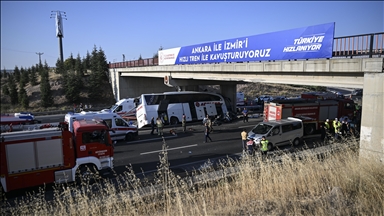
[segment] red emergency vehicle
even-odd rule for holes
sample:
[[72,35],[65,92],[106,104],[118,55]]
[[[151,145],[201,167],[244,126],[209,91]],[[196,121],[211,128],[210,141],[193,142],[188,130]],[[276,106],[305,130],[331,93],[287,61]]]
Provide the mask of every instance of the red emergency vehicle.
[[113,168],[113,145],[109,133],[109,129],[107,125],[101,122],[81,120],[73,123],[74,128],[73,133],[69,131],[67,123],[60,123],[58,127],[40,129],[25,131],[2,133],[0,139],[0,182],[5,192],[35,186],[51,183],[63,183],[75,181],[81,173],[89,169],[93,171]]
[[340,99],[336,98],[332,99],[306,99],[300,98],[302,99],[277,100],[279,101],[266,102],[264,106],[264,121],[274,120],[278,120],[283,118],[292,117],[296,117],[302,119],[304,126],[304,134],[309,135],[315,133],[315,131],[319,129],[320,124],[324,123],[327,118],[332,122],[335,118],[339,118],[347,116],[351,119],[353,118],[353,114],[355,109],[355,105],[353,100],[345,99]]

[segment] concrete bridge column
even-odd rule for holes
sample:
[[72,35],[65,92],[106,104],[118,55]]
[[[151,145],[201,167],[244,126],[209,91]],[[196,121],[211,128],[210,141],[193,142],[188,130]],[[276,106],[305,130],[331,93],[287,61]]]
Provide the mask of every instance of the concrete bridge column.
[[[237,84],[223,85],[224,84],[220,85],[221,94],[226,97],[228,97],[231,101],[231,107],[234,112],[236,112],[236,108],[237,94],[236,96],[237,88]],[[229,107],[228,109],[230,109]]]
[[111,84],[115,100],[118,101],[120,97],[119,94],[119,72],[114,68],[109,70],[110,73],[109,77],[109,81]]
[[364,82],[362,107],[362,117],[360,137],[360,157],[373,158],[384,163],[384,96],[384,73],[364,73]]

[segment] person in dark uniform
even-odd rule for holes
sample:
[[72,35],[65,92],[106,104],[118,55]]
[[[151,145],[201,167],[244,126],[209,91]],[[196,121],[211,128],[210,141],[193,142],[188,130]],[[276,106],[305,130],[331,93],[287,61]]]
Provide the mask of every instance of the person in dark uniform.
[[324,143],[326,136],[327,130],[326,132],[326,127],[322,124],[320,124],[320,128],[321,138],[321,142]]
[[152,117],[151,120],[151,133],[149,134],[154,135],[154,131],[156,123],[155,125],[155,122],[154,117]]

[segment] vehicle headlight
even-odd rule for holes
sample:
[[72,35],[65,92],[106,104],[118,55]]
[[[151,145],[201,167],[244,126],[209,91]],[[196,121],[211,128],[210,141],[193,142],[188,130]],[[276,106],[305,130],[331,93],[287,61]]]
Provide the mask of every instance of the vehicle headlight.
[[260,144],[261,138],[257,138],[256,140],[255,138],[255,144]]

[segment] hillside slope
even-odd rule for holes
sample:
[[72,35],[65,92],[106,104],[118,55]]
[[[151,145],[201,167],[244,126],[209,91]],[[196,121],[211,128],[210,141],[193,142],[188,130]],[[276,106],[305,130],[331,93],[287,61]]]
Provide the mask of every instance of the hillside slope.
[[[69,102],[65,97],[62,79],[60,75],[50,72],[49,75],[51,90],[54,102],[54,106],[47,108],[43,108],[39,106],[40,100],[40,81],[38,78],[38,85],[32,86],[28,83],[26,87],[26,90],[29,100],[30,109],[25,110],[20,106],[11,105],[10,101],[10,96],[5,95],[1,89],[1,113],[10,113],[24,111],[33,112],[37,112],[57,110],[73,110],[73,103]],[[88,97],[88,82],[89,76],[85,75],[82,79],[84,84],[84,88],[79,92],[80,96],[79,104],[80,102],[88,105],[90,104],[94,107],[103,108],[107,108],[114,104],[115,100],[113,94],[111,85],[107,81],[98,89],[103,91],[103,97],[97,100],[90,100]],[[1,85],[6,84],[6,79],[1,79]]]

